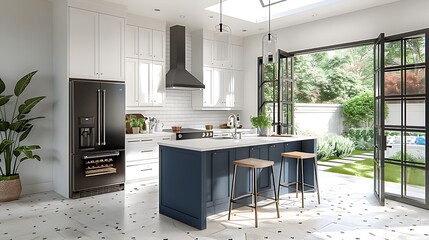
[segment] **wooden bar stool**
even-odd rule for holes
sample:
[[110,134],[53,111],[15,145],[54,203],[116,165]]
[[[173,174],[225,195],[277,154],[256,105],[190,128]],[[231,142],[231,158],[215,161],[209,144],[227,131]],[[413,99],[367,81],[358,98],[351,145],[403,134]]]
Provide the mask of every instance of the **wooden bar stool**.
[[[318,181],[317,164],[316,158],[317,154],[294,151],[295,152],[288,152],[282,153],[282,158],[281,162],[279,182],[278,189],[278,199],[280,196],[280,191],[281,187],[291,188],[295,189],[296,193],[296,197],[298,198],[298,192],[301,191],[302,197],[302,208],[304,208],[304,192],[307,191],[303,188],[306,186],[311,188],[313,188],[309,190],[317,190],[318,203],[320,204],[320,198]],[[287,182],[284,184],[281,183],[281,177],[283,169],[283,165],[285,158],[291,158],[296,160],[296,182]],[[314,159],[314,167],[315,185],[306,184],[304,180],[304,166],[303,162],[307,159]],[[299,166],[301,166],[301,181],[299,181]],[[299,190],[299,184],[301,184],[301,190]]]
[[[276,204],[277,214],[277,218],[280,217],[278,205],[278,198],[275,186],[274,169],[273,167],[274,163],[273,161],[262,160],[253,158],[246,158],[248,159],[238,160],[234,161],[234,169],[232,187],[231,192],[229,209],[228,220],[230,220],[230,217],[232,208],[232,204],[235,203],[247,206],[255,209],[255,227],[258,228],[257,207],[257,197],[259,196],[264,198],[273,200],[274,201],[263,205],[259,206],[260,207],[266,206],[274,203]],[[236,172],[238,166],[242,167],[251,168],[253,171],[253,188],[252,192],[243,195],[236,198],[234,198],[234,193],[236,178]],[[258,178],[256,169],[261,169],[266,168],[271,167],[272,180],[273,184],[274,192],[274,198],[269,197],[258,194],[257,189],[258,186],[257,181]],[[244,204],[236,201],[246,197],[252,197],[252,204]]]

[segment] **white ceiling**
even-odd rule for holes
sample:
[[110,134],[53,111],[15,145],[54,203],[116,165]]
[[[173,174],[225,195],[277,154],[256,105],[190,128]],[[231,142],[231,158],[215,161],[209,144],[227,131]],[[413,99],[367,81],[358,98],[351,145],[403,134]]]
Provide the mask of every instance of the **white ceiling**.
[[[209,30],[214,30],[214,26],[219,23],[219,14],[206,10],[206,8],[219,3],[219,0],[106,0],[106,1],[127,6],[130,13],[145,16],[150,18],[159,19],[166,21],[168,25],[180,24],[185,26],[191,31],[203,28]],[[401,0],[331,0],[323,4],[319,4],[311,8],[306,8],[276,19],[271,21],[271,29],[273,30],[326,18],[347,13],[400,1]],[[266,32],[268,28],[267,22],[254,23],[234,18],[225,15],[223,22],[231,27],[233,35],[242,36],[247,36]],[[242,11],[246,11],[246,6],[243,6]],[[259,2],[259,0],[247,0],[250,1],[255,1]],[[160,9],[160,11],[154,11],[154,9]],[[225,0],[229,2],[234,0]],[[272,8],[277,7],[274,4]]]

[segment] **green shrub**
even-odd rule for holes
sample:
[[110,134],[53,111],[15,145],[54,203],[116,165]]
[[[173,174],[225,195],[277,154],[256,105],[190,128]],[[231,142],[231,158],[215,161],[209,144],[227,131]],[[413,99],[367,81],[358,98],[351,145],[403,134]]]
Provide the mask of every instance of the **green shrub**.
[[333,156],[340,157],[346,157],[351,155],[355,148],[353,141],[343,136],[328,135],[318,139],[318,145],[317,149],[318,155],[318,159],[322,160],[326,160]]
[[374,98],[372,93],[365,93],[358,95],[347,101],[343,105],[343,114],[346,119],[345,124],[351,127],[359,127],[363,126],[365,127],[369,127],[373,125],[374,103]]
[[349,130],[343,133],[343,135],[353,141],[354,144],[357,149],[364,150],[373,150],[374,142],[374,132],[373,128],[350,128]]

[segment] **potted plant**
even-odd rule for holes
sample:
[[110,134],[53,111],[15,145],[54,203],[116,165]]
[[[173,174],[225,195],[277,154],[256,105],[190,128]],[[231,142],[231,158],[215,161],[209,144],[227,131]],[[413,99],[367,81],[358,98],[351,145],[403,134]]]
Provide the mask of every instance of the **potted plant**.
[[[32,152],[40,149],[40,145],[23,145],[26,139],[34,126],[32,122],[37,119],[45,117],[27,117],[31,110],[41,101],[46,97],[44,96],[29,98],[24,101],[20,101],[21,95],[29,84],[32,78],[37,71],[34,71],[24,76],[16,83],[13,95],[2,95],[6,88],[5,84],[0,78],[0,140],[1,138],[0,149],[0,202],[9,201],[18,199],[21,193],[21,184],[18,172],[18,168],[23,161],[31,159],[41,160],[40,156]],[[14,97],[13,106],[6,106]]]
[[127,121],[130,125],[131,130],[132,128],[132,133],[134,134],[138,134],[140,131],[140,122],[135,115],[129,115],[129,119]]
[[270,131],[269,132],[271,125],[272,127],[272,123],[269,117],[265,114],[259,114],[258,116],[252,117],[251,118],[251,122],[253,126],[253,127],[257,128],[260,136],[268,136]]

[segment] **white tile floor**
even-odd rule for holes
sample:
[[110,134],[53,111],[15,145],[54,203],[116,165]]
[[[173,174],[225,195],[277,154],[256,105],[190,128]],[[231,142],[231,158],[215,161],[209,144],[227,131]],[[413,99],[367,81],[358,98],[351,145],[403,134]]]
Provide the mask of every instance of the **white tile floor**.
[[385,207],[379,206],[372,194],[372,180],[324,172],[320,172],[321,190],[321,205],[317,204],[316,196],[312,193],[306,194],[305,209],[300,209],[300,201],[291,194],[283,196],[281,202],[281,218],[277,220],[274,204],[259,210],[259,228],[254,228],[253,214],[247,207],[235,210],[231,221],[227,221],[227,212],[209,217],[207,230],[200,231],[158,213],[158,187],[156,181],[127,184],[126,191],[73,200],[65,199],[53,192],[42,193],[23,196],[17,201],[0,204],[0,240],[55,239],[169,239],[188,240],[195,239],[201,240],[224,239],[244,240],[259,239],[415,239],[429,239],[429,211],[388,200]]

